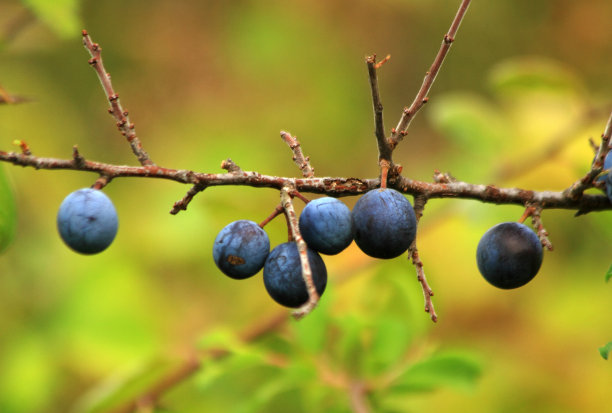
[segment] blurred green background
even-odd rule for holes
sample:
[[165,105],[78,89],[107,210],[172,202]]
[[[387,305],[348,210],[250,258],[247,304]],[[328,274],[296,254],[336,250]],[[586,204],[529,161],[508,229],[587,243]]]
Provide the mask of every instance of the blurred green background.
[[[404,257],[384,262],[366,257],[354,244],[339,256],[325,257],[330,280],[320,307],[299,324],[292,320],[255,343],[237,343],[236,334],[284,310],[267,297],[260,274],[241,283],[222,276],[210,258],[213,240],[221,228],[235,219],[263,220],[279,202],[277,190],[242,187],[211,188],[198,195],[186,211],[172,217],[168,212],[189,187],[151,179],[116,179],[105,190],[119,210],[120,232],[110,249],[96,256],[79,256],[64,246],[55,229],[55,216],[61,200],[73,190],[93,184],[96,175],[66,171],[45,171],[1,165],[13,187],[18,211],[14,241],[0,256],[0,412],[99,412],[125,401],[190,354],[194,345],[228,348],[232,355],[219,361],[205,359],[202,371],[167,394],[161,412],[356,411],[352,383],[367,383],[369,407],[376,412],[448,412],[468,409],[472,412],[609,412],[612,365],[596,349],[612,339],[612,287],[604,277],[611,263],[612,215],[607,211],[574,218],[571,211],[544,211],[543,219],[556,250],[546,254],[540,274],[524,288],[504,292],[488,285],[478,273],[474,253],[481,234],[498,222],[519,219],[523,208],[457,200],[432,200],[419,227],[418,242],[440,321],[434,325],[422,309],[422,294],[412,265]],[[378,176],[369,85],[364,57],[371,53],[393,58],[378,72],[387,130],[394,126],[417,90],[459,5],[457,0],[136,1],[0,0],[0,84],[10,93],[31,98],[29,103],[0,106],[0,150],[17,150],[12,140],[23,139],[37,156],[69,158],[76,143],[85,158],[117,164],[137,163],[106,111],[105,98],[80,41],[83,27],[102,45],[105,65],[150,157],[161,166],[217,173],[221,161],[229,156],[244,169],[272,175],[299,176],[289,150],[279,138],[281,128],[296,134],[319,176],[374,177]],[[600,137],[611,108],[612,3],[608,1],[474,1],[425,106],[394,156],[408,177],[429,181],[436,167],[468,182],[542,190],[562,190],[588,170],[593,154],[587,139]],[[286,239],[285,221],[279,218],[266,227],[274,246]],[[10,217],[10,201],[5,200],[5,215]],[[343,199],[352,207],[355,197]]]

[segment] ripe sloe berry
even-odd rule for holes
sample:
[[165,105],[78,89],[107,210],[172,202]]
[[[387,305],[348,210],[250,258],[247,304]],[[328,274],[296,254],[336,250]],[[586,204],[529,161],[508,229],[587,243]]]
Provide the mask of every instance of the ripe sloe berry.
[[361,197],[354,206],[352,213],[355,230],[355,240],[360,249],[369,256],[387,259],[399,256],[409,248],[416,236],[416,218],[412,206],[403,194],[393,189],[385,188],[370,191]]
[[608,173],[606,177],[605,176],[606,188],[606,192],[608,199],[609,197],[610,202],[612,202],[612,173]]
[[94,254],[105,250],[112,242],[116,235],[118,227],[118,219],[116,211],[112,202],[102,191],[89,188],[84,188],[73,192],[64,199],[60,206],[57,217],[57,227],[61,237],[67,245],[75,251],[84,254]]
[[[296,308],[306,303],[308,299],[308,293],[307,288],[302,276],[302,269],[297,244],[294,242],[288,242],[276,246],[270,253],[265,263],[263,276],[265,288],[271,297],[278,303],[284,306]],[[326,267],[322,259],[318,253],[308,248],[307,254],[312,273],[313,282],[320,297],[325,290],[327,282],[327,272]]]
[[299,228],[301,233],[309,248],[321,253],[331,255],[337,254],[345,249],[353,241],[353,224],[350,210],[343,202],[335,198],[329,197],[324,197],[313,200],[306,205],[299,218]]
[[239,220],[229,224],[222,229],[217,236],[214,242],[213,249],[213,259],[220,270],[226,275],[235,279],[244,279],[252,276],[261,270],[270,251],[270,243],[267,233],[253,221],[243,220]]
[[[610,151],[609,151],[604,159],[603,170],[608,170],[612,168],[612,150]],[[598,181],[602,181],[611,176],[611,174],[610,173],[606,173],[597,179]],[[607,182],[606,180],[606,184],[607,186]]]
[[537,273],[541,265],[543,257],[542,246],[536,234],[529,228],[523,224],[515,222],[506,222],[493,226],[482,236],[477,248],[477,264],[482,275],[490,284],[503,289],[512,289],[522,286],[531,280]]

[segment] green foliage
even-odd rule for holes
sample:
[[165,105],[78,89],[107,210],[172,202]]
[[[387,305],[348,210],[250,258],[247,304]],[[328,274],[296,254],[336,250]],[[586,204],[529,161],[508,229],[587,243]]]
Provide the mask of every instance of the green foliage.
[[430,391],[444,386],[448,386],[459,389],[471,389],[476,383],[482,372],[482,367],[480,362],[471,354],[464,354],[456,352],[440,352],[415,363],[407,368],[391,385],[391,391],[396,392],[411,392]]
[[21,0],[25,5],[32,10],[34,14],[59,36],[63,38],[74,38],[83,27],[79,14],[80,0]]
[[496,92],[504,95],[529,94],[542,92],[549,93],[563,93],[572,92],[577,90],[581,87],[577,78],[570,72],[562,67],[558,63],[538,58],[520,58],[506,61],[496,66],[491,73],[489,80],[492,87]]
[[609,355],[612,351],[612,341],[610,342],[609,342],[605,345],[599,348],[599,351],[602,357],[606,360],[608,360]]
[[11,184],[5,171],[5,167],[0,167],[0,252],[6,249],[13,239],[15,234],[17,219],[17,212],[16,205]]
[[606,274],[605,277],[606,282],[610,282],[609,281],[612,277],[612,265],[611,265]]

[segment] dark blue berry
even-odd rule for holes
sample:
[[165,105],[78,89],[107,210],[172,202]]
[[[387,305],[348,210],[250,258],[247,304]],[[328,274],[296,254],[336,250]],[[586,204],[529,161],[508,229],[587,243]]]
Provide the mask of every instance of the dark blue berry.
[[606,186],[606,192],[608,199],[609,197],[610,202],[612,202],[612,173],[608,173],[606,176],[605,180]]
[[355,242],[363,252],[372,257],[385,259],[397,257],[406,251],[415,239],[417,226],[415,214],[412,206],[405,196],[396,190],[386,188],[373,190],[362,196],[355,205],[352,212],[355,234]]
[[299,223],[299,228],[302,236],[310,248],[321,253],[331,255],[337,254],[345,249],[353,241],[353,224],[350,210],[345,204],[336,198],[328,197],[324,197],[313,200],[306,205],[300,216]]
[[[604,159],[603,170],[608,170],[612,168],[612,151],[609,151]],[[606,173],[601,176],[596,180],[601,181],[602,181],[611,176],[611,174],[610,173]]]
[[[302,276],[302,270],[300,258],[296,242],[288,242],[279,245],[271,251],[265,263],[263,279],[265,287],[271,297],[278,303],[284,306],[296,308],[306,303],[309,298],[307,288]],[[327,271],[324,262],[318,253],[308,248],[307,251],[308,261],[310,265],[314,284],[317,291],[320,297],[325,290],[327,282]]]
[[482,237],[477,248],[477,264],[482,275],[489,283],[499,288],[506,289],[516,288],[524,285],[536,276],[542,262],[543,256],[541,243],[537,236],[531,229],[524,225],[516,222],[505,222],[497,225],[489,229]]
[[235,279],[244,279],[252,276],[261,270],[270,251],[270,243],[267,233],[253,221],[243,220],[239,220],[229,224],[221,230],[214,241],[213,250],[213,259],[220,270],[226,275]]
[[102,191],[89,188],[85,188],[73,192],[66,197],[61,204],[57,216],[57,226],[61,237],[67,245],[75,251],[84,254],[94,254],[105,250],[112,242],[116,235],[118,227],[118,219],[116,211],[112,202]]

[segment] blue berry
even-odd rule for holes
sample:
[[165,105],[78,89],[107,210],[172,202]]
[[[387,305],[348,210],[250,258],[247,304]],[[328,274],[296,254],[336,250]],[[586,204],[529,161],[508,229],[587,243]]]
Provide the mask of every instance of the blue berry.
[[116,211],[112,202],[102,191],[89,188],[85,188],[73,192],[66,197],[61,204],[57,216],[57,226],[61,237],[67,245],[75,251],[84,254],[94,254],[105,250],[112,242],[116,235],[118,227],[118,219]]
[[510,289],[522,286],[534,278],[540,267],[543,259],[543,255],[541,243],[536,234],[529,228],[523,224],[515,222],[505,222],[497,225],[489,229],[482,237],[477,248],[477,263],[482,276],[491,284],[502,289]]
[[[603,170],[608,170],[612,168],[612,150],[610,151],[609,151],[604,159],[603,168]],[[606,173],[597,178],[597,181],[603,181],[612,174]]]
[[353,209],[352,213],[355,230],[355,242],[364,253],[373,257],[387,259],[397,257],[406,251],[415,239],[417,226],[415,214],[411,204],[404,195],[395,190],[387,188],[369,191],[359,199]]
[[[297,244],[294,242],[288,242],[279,245],[271,251],[265,263],[263,277],[265,287],[269,294],[275,301],[283,306],[297,308],[304,304],[308,301],[308,293],[305,282],[302,277],[302,269]],[[325,290],[327,282],[327,271],[324,262],[318,253],[308,248],[307,253],[308,259],[312,272],[313,281],[317,292],[321,296]]]
[[231,223],[224,227],[219,233],[214,241],[213,250],[213,259],[220,270],[226,275],[235,279],[244,279],[252,276],[261,270],[270,251],[270,243],[267,233],[253,221],[244,220],[240,220]]
[[299,228],[302,236],[310,248],[323,254],[334,255],[344,250],[353,241],[353,224],[350,210],[345,204],[336,198],[328,197],[324,197],[313,200],[306,205],[299,218]]

